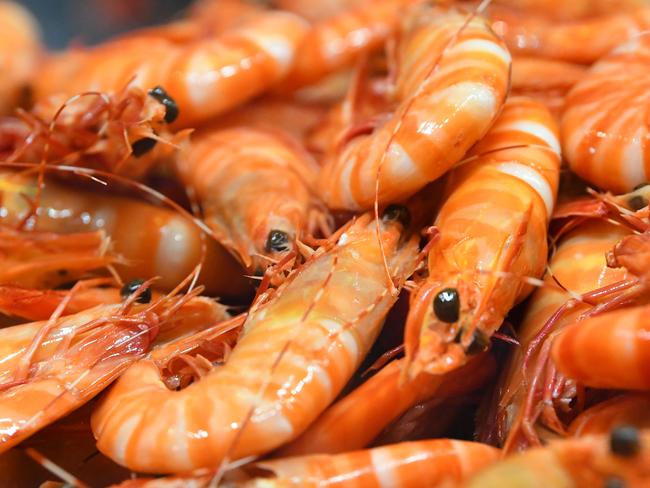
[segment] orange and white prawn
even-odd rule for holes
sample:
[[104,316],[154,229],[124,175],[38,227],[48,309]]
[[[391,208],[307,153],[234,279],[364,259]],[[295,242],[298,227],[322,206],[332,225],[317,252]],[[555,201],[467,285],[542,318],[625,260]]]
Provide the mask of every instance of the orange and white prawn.
[[335,8],[331,14],[315,22],[300,44],[290,73],[277,89],[283,92],[291,91],[318,81],[329,75],[350,67],[362,57],[380,50],[389,38],[398,32],[400,25],[400,14],[410,5],[420,3],[422,0],[364,0],[354,2],[348,7],[339,11]]
[[[566,158],[572,171],[587,181],[601,188],[619,193],[629,191],[650,179],[650,157],[645,143],[649,135],[646,116],[643,104],[650,92],[650,84],[648,80],[650,56],[650,36],[643,35],[617,48],[608,56],[596,63],[581,81],[577,83],[567,97],[561,125],[562,142]],[[650,10],[648,14],[650,28]]]
[[193,140],[187,151],[178,159],[177,168],[186,185],[191,188],[202,207],[204,219],[224,246],[233,249],[250,273],[261,272],[295,248],[295,241],[319,227],[326,227],[325,217],[318,217],[315,189],[318,167],[299,143],[282,134],[241,127],[209,132]]
[[148,94],[135,87],[128,87],[116,93],[84,93],[67,100],[63,97],[54,97],[28,111],[19,111],[15,117],[0,119],[0,156],[7,162],[42,163],[90,167],[139,179],[156,163],[173,154],[178,142],[186,137],[186,132],[173,136],[167,126],[175,119],[177,111],[175,104],[161,87],[150,90]]
[[[86,239],[105,239],[102,257],[109,249],[112,255],[121,257],[113,266],[124,280],[161,276],[154,286],[170,291],[203,260],[199,282],[205,284],[207,293],[228,298],[243,297],[249,292],[243,271],[227,251],[209,237],[203,244],[202,230],[186,217],[174,211],[131,198],[69,188],[47,180],[37,195],[38,184],[36,179],[3,171],[0,175],[2,222],[8,225],[17,225],[34,213],[32,225],[37,230],[50,233],[58,240],[67,243],[70,255],[69,260],[51,259],[52,271],[73,269],[82,262],[73,255],[83,251],[83,240],[71,233],[85,232]],[[60,282],[70,282],[75,276],[65,275],[59,277]],[[28,287],[45,287],[23,282],[15,282]],[[38,208],[32,208],[38,195]]]
[[632,11],[643,6],[647,6],[649,2],[646,0],[574,0],[570,2],[566,2],[563,0],[493,0],[492,5],[512,7],[527,14],[534,14],[539,16],[557,20],[576,20],[608,14],[616,14],[621,12]]
[[464,364],[468,356],[483,351],[511,308],[529,294],[531,286],[525,281],[525,277],[538,277],[543,273],[547,254],[546,234],[557,192],[560,162],[558,132],[553,117],[542,104],[531,99],[515,97],[508,100],[500,117],[484,139],[479,142],[468,156],[468,162],[452,172],[447,183],[447,196],[434,223],[439,235],[429,252],[429,275],[412,298],[405,332],[406,372],[409,377],[414,377],[421,372],[440,373]]
[[0,4],[0,63],[0,110],[0,116],[8,113],[20,103],[21,93],[27,86],[35,72],[40,55],[39,30],[35,20],[27,10],[18,3],[3,0]]
[[468,483],[461,485],[467,488],[513,488],[517,487],[538,488],[553,486],[574,487],[617,486],[644,487],[650,483],[650,435],[649,431],[627,430],[616,428],[609,435],[589,436],[555,441],[544,447],[531,450],[505,459],[488,467],[476,475]]
[[220,114],[259,94],[284,77],[292,65],[297,47],[308,30],[306,22],[293,14],[282,12],[267,12],[216,37],[209,36],[178,42],[163,35],[147,34],[146,30],[140,35],[132,34],[84,51],[73,51],[52,59],[42,72],[35,87],[37,100],[44,100],[53,95],[62,94],[69,96],[92,90],[113,93],[128,85],[147,91],[161,85],[178,109],[178,123],[182,126],[193,125]]
[[555,339],[552,348],[552,358],[560,373],[587,386],[595,388],[614,388],[644,390],[650,390],[650,306],[646,305],[613,311],[581,320],[564,328]]
[[132,363],[142,357],[154,344],[160,332],[165,330],[167,338],[198,330],[228,317],[225,309],[214,301],[190,296],[163,297],[146,304],[146,283],[139,287],[121,304],[99,306],[61,319],[55,314],[47,321],[31,323],[0,329],[0,451],[5,451],[38,430],[84,404],[112,382]]
[[283,283],[269,301],[251,309],[238,342],[226,362],[183,390],[171,392],[165,385],[155,364],[141,360],[126,371],[92,415],[92,425],[99,450],[119,463],[137,471],[175,473],[205,467],[216,467],[229,460],[265,453],[297,437],[334,399],[360,364],[376,337],[386,314],[397,298],[389,291],[386,268],[398,288],[411,273],[417,250],[416,238],[407,236],[404,226],[407,210],[386,212],[384,220],[376,221],[368,214],[363,215],[342,231],[332,248],[318,251]]
[[631,276],[625,270],[609,268],[604,254],[617,242],[629,233],[629,229],[603,221],[591,219],[580,225],[564,237],[557,247],[549,263],[549,270],[544,280],[544,285],[533,295],[518,333],[519,346],[514,349],[503,374],[502,382],[497,391],[495,429],[498,443],[504,443],[507,450],[517,450],[539,443],[539,430],[536,426],[541,425],[562,433],[565,428],[558,419],[556,411],[567,410],[578,393],[575,384],[554,372],[548,360],[550,343],[549,337],[580,315],[588,312],[595,306],[619,295],[623,296],[634,280],[630,281]]
[[619,10],[610,14],[563,22],[493,5],[488,11],[494,29],[503,39],[514,56],[532,56],[559,60],[582,64],[591,64],[608,53],[618,45],[643,34],[650,26],[650,8],[646,7],[624,12]]
[[[480,443],[447,439],[436,439],[427,441],[408,442],[334,455],[315,455],[256,462],[226,474],[223,486],[247,488],[295,487],[312,488],[332,487],[343,488],[410,488],[452,486],[464,480],[498,460],[499,450]],[[189,486],[199,488],[210,487],[214,480],[214,474],[209,473],[204,475],[152,480],[138,479],[121,483],[119,488],[161,488],[171,486]]]
[[472,145],[483,137],[500,112],[509,87],[511,58],[505,47],[481,17],[461,14],[453,11],[446,12],[422,6],[411,11],[410,23],[398,48],[399,61],[394,100],[397,105],[394,114],[370,127],[370,133],[360,131],[326,157],[321,175],[323,199],[332,208],[358,209],[371,207],[377,198],[380,203],[403,200],[442,175],[461,159]]

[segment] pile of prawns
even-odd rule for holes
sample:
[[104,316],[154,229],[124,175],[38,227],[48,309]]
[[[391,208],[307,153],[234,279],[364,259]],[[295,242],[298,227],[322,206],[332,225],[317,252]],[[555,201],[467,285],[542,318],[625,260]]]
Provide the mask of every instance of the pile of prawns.
[[94,47],[76,47],[60,53],[44,52],[32,17],[16,4],[0,0],[0,313],[0,463],[8,479],[23,487],[37,479],[32,458],[51,474],[44,486],[261,486],[414,487],[650,486],[650,216],[648,100],[650,87],[650,2],[643,0],[433,2],[424,0],[201,0],[175,22],[134,31]]

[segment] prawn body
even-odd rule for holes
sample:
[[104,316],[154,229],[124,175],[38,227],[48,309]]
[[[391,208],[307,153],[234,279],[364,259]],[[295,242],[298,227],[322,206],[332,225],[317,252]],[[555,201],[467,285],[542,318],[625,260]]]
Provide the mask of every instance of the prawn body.
[[358,135],[326,157],[322,173],[324,201],[332,208],[356,210],[371,207],[375,201],[377,190],[379,204],[403,200],[442,175],[461,159],[472,145],[484,136],[502,108],[509,85],[511,58],[506,48],[481,18],[462,15],[452,11],[444,13],[423,7],[412,12],[412,24],[406,31],[404,40],[400,45],[399,66],[395,89],[396,112],[367,134]]
[[398,220],[387,219],[378,223],[364,214],[345,231],[331,250],[318,251],[302,268],[294,272],[267,303],[253,309],[249,315],[237,345],[226,362],[182,391],[171,391],[165,386],[155,365],[147,361],[138,362],[126,371],[92,416],[92,425],[99,449],[119,463],[143,472],[181,472],[203,467],[214,467],[228,459],[264,453],[296,437],[319,415],[336,396],[358,366],[377,335],[385,314],[396,299],[389,291],[375,225],[380,225],[380,236],[392,278],[399,284],[411,273],[417,247],[415,240],[403,236],[405,231]]
[[488,346],[490,337],[500,326],[507,312],[530,293],[530,287],[521,278],[542,275],[547,253],[546,241],[547,225],[554,205],[559,175],[559,147],[557,129],[552,116],[542,104],[530,99],[514,97],[508,100],[500,117],[487,135],[472,151],[467,163],[452,172],[447,183],[447,195],[435,223],[439,236],[429,252],[429,275],[413,298],[405,330],[406,372],[411,379],[421,372],[439,373],[463,364],[468,356],[480,352]]

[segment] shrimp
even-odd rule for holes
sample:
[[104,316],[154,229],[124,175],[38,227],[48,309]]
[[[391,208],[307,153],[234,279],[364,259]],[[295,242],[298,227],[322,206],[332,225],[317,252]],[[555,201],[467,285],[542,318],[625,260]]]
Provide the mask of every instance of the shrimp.
[[258,273],[264,270],[294,248],[294,242],[310,232],[310,217],[317,220],[314,190],[318,169],[315,162],[301,149],[299,144],[279,134],[243,127],[212,132],[195,139],[188,150],[178,161],[177,168],[186,185],[190,187],[203,207],[204,218],[224,246],[233,249],[249,272]]
[[0,110],[0,115],[7,114],[21,102],[21,96],[24,96],[24,90],[30,80],[35,74],[40,55],[39,30],[35,20],[27,10],[19,4],[3,0],[0,4],[0,63]]
[[[110,237],[112,253],[123,258],[112,264],[124,280],[161,276],[155,286],[160,289],[171,290],[202,261],[202,232],[192,221],[173,211],[130,198],[68,188],[47,180],[41,191],[38,209],[32,209],[38,186],[34,179],[20,174],[1,172],[0,179],[2,222],[6,225],[17,225],[35,212],[32,224],[36,230],[58,234],[56,238],[80,250],[83,242],[68,233],[85,232],[96,239]],[[200,281],[205,284],[207,293],[233,299],[241,298],[251,292],[241,269],[229,253],[212,239],[206,239]],[[63,260],[54,270],[65,269],[82,262],[72,255],[67,264]],[[41,287],[25,283],[21,284],[28,287]],[[68,283],[72,277],[63,276]]]
[[636,427],[645,429],[650,427],[650,396],[646,393],[630,393],[624,395],[620,395],[597,404],[578,415],[571,423],[568,430],[570,434],[580,437],[585,435],[604,434],[621,425],[632,425]]
[[287,456],[321,453],[335,454],[366,447],[381,433],[383,429],[415,405],[434,398],[441,403],[450,398],[478,389],[490,379],[495,369],[494,360],[490,357],[477,357],[466,366],[446,375],[420,375],[412,381],[404,383],[400,380],[403,360],[390,362],[378,373],[328,409],[297,439],[280,450],[280,455]]
[[120,464],[141,472],[174,473],[205,467],[214,467],[229,460],[265,453],[297,437],[334,399],[359,365],[378,333],[384,317],[397,297],[390,293],[378,237],[382,243],[390,275],[398,288],[412,272],[417,251],[417,236],[410,237],[401,222],[406,220],[408,210],[385,212],[385,218],[378,223],[367,213],[345,228],[332,248],[318,251],[282,284],[268,301],[250,311],[239,341],[226,362],[181,391],[169,391],[155,366],[151,361],[140,361],[126,371],[94,412],[91,421],[99,450]]
[[590,317],[570,325],[563,329],[554,340],[552,348],[552,358],[560,373],[587,386],[598,388],[615,388],[645,390],[650,389],[650,375],[647,368],[650,363],[650,321],[648,317],[650,305],[636,307],[613,311],[596,316]]
[[470,147],[483,137],[498,115],[505,100],[510,78],[510,56],[506,48],[481,18],[422,7],[411,12],[411,24],[399,49],[399,63],[394,100],[399,103],[395,113],[368,134],[357,135],[326,157],[321,175],[324,201],[332,208],[353,210],[371,207],[377,198],[380,204],[405,199],[443,174],[462,158]]
[[129,87],[115,94],[97,93],[85,93],[66,100],[62,97],[53,97],[46,103],[40,103],[29,112],[21,111],[13,120],[9,118],[0,121],[0,153],[7,162],[22,162],[81,165],[120,174],[132,178],[141,178],[156,163],[172,155],[178,142],[186,137],[185,131],[173,136],[166,126],[176,118],[176,105],[161,87],[156,87],[147,94],[135,87]]
[[398,31],[400,20],[399,14],[410,5],[421,3],[421,0],[366,0],[355,2],[348,8],[315,22],[299,46],[294,63],[288,76],[279,86],[277,90],[284,93],[292,91],[320,80],[326,76],[351,66],[360,58],[382,48],[387,39]]
[[167,337],[190,332],[227,317],[225,309],[211,300],[189,296],[163,297],[151,303],[142,303],[145,296],[145,283],[122,304],[99,306],[61,319],[54,315],[47,321],[31,323],[0,329],[0,453],[5,451],[40,429],[82,405],[96,395],[114,380],[132,363],[142,357],[155,342],[160,331],[167,330]]
[[251,19],[265,12],[262,6],[256,2],[245,0],[200,0],[193,3],[190,8],[188,17],[193,25],[199,24],[208,33],[212,35],[224,33],[245,23]]
[[554,207],[558,184],[560,160],[557,128],[551,115],[543,105],[531,99],[513,97],[508,100],[501,115],[486,137],[477,144],[470,154],[467,164],[462,165],[450,175],[447,185],[448,196],[439,213],[435,224],[440,236],[429,252],[429,275],[413,297],[405,331],[406,375],[411,378],[422,372],[440,373],[464,364],[468,356],[484,350],[510,309],[530,293],[532,287],[521,278],[541,276],[546,263],[547,249],[546,241],[547,225]]
[[571,170],[589,182],[601,188],[619,193],[629,191],[650,178],[647,168],[650,161],[645,145],[648,134],[646,114],[641,105],[650,91],[646,66],[650,59],[650,36],[641,36],[618,48],[595,65],[567,96],[561,124],[562,144]]
[[545,447],[531,450],[508,458],[484,469],[462,486],[469,488],[506,488],[525,487],[529,488],[544,487],[581,487],[614,486],[645,487],[650,481],[650,434],[646,431],[635,431],[635,436],[629,436],[619,429],[614,429],[610,435],[588,436],[555,441]]
[[644,33],[650,26],[650,8],[641,8],[626,12],[617,11],[611,14],[571,21],[561,22],[493,5],[488,11],[495,32],[502,37],[513,55],[533,56],[583,64],[591,64],[608,53],[617,46]]
[[[563,428],[556,416],[555,409],[562,411],[567,410],[573,399],[578,395],[575,384],[547,370],[549,335],[554,331],[560,329],[577,317],[591,310],[593,305],[606,301],[608,294],[615,296],[625,291],[625,285],[629,283],[630,275],[626,270],[609,268],[604,255],[616,242],[629,233],[629,229],[599,220],[589,219],[567,234],[559,244],[549,263],[549,270],[544,280],[544,285],[532,296],[522,324],[518,330],[519,346],[513,352],[504,371],[501,384],[497,391],[497,418],[493,423],[498,433],[499,443],[505,442],[506,451],[517,450],[539,442],[535,425],[538,420],[546,426],[562,432]],[[576,300],[570,301],[571,296],[580,297],[594,295],[586,302]],[[549,379],[544,382],[544,375],[550,375]],[[555,284],[560,282],[562,289]]]
[[[239,469],[228,475],[223,487],[292,487],[317,488],[334,486],[342,488],[423,487],[452,486],[498,460],[499,450],[486,445],[472,442],[445,439],[400,443],[387,446],[335,455],[315,455],[257,462]],[[155,480],[138,479],[121,483],[119,488],[148,488],[180,486],[201,488],[211,486],[214,475],[208,473],[202,476],[182,477]]]
[[307,31],[305,21],[290,13],[268,12],[252,19],[247,23],[216,37],[202,37],[196,40],[177,43],[161,35],[133,34],[85,51],[75,51],[50,60],[35,84],[36,100],[42,100],[61,93],[69,96],[91,90],[113,93],[126,85],[138,87],[146,91],[161,85],[178,108],[178,120],[175,126],[184,127],[197,124],[222,113],[261,93],[286,75],[292,64],[297,47]]

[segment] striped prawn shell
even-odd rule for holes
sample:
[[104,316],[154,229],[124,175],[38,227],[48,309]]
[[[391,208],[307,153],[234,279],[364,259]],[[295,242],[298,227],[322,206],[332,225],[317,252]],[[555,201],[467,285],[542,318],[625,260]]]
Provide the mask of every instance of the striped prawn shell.
[[259,256],[277,257],[264,247],[272,230],[284,232],[291,241],[302,236],[307,227],[307,219],[314,202],[314,188],[318,171],[316,163],[291,139],[283,134],[242,127],[227,129],[210,131],[194,139],[188,149],[177,161],[177,167],[185,183],[193,189],[203,208],[204,220],[216,233],[221,243],[235,251],[248,269],[253,271],[256,266],[265,267],[273,261]]
[[[441,208],[435,224],[440,234],[429,255],[429,276],[416,296],[407,321],[406,340],[406,354],[420,365],[411,372],[440,366],[471,342],[473,330],[478,329],[487,339],[498,328],[507,312],[530,292],[530,287],[519,277],[540,276],[546,263],[547,249],[546,238],[548,222],[554,206],[558,186],[560,159],[557,126],[552,116],[542,103],[523,97],[512,97],[506,103],[502,113],[484,139],[477,144],[465,162],[450,174],[446,191],[447,197]],[[450,325],[439,320],[434,313],[432,302],[436,293],[445,288],[456,288],[460,298],[460,316],[453,333],[463,333],[461,344],[447,344]],[[506,278],[497,274],[503,271],[510,273]],[[521,243],[511,242],[517,234]]]
[[224,112],[261,93],[287,74],[293,62],[297,46],[307,31],[306,22],[290,13],[270,12],[255,17],[245,24],[215,37],[203,37],[185,42],[174,42],[163,35],[148,34],[146,30],[140,35],[135,34],[109,42],[87,51],[75,51],[50,61],[36,87],[37,101],[54,94],[73,95],[88,91],[116,92],[130,83],[145,90],[161,85],[176,103],[179,109],[178,124],[186,126],[200,122]]
[[[508,438],[508,444],[518,448],[521,432],[511,430],[517,418],[523,414],[523,406],[527,392],[523,385],[530,384],[531,378],[524,377],[524,358],[532,342],[555,312],[572,297],[568,293],[557,287],[556,280],[573,294],[582,294],[617,282],[627,278],[629,274],[623,269],[608,268],[605,255],[620,239],[629,233],[624,227],[593,219],[584,223],[563,238],[557,247],[549,263],[549,271],[544,278],[545,286],[541,287],[531,296],[523,321],[518,329],[519,347],[515,348],[504,370],[498,408],[503,431]],[[555,323],[551,333],[562,328],[586,310],[587,306],[578,305]],[[538,356],[538,352],[534,352],[529,360],[529,364],[533,365]]]
[[570,325],[560,333],[553,343],[552,356],[559,372],[587,386],[597,388],[614,388],[644,390],[650,390],[650,306],[638,306],[597,315]]
[[499,459],[499,450],[487,445],[471,442],[446,439],[435,439],[415,442],[407,442],[335,455],[314,455],[258,462],[255,467],[273,473],[269,478],[255,480],[248,486],[255,487],[293,486],[310,487],[371,488],[412,488],[427,486],[447,486],[460,482]]
[[342,148],[332,152],[326,159],[322,173],[324,198],[330,207],[353,209],[368,208],[374,203],[377,178],[379,186],[379,203],[386,203],[405,199],[442,175],[464,156],[468,149],[485,134],[501,110],[508,89],[511,59],[507,49],[482,18],[424,9],[414,11],[418,21],[407,32],[400,48],[400,63],[396,89],[397,108],[393,116],[371,134],[355,137]]
[[[296,54],[296,58],[290,73],[279,88],[284,91],[297,88],[315,82],[329,74],[350,66],[363,55],[369,54],[382,48],[389,36],[397,32],[400,22],[399,14],[409,4],[420,0],[374,0],[370,2],[366,1],[353,3],[351,7],[338,11],[330,17],[323,18],[314,24],[301,43]],[[310,9],[313,10],[314,2],[310,2]]]
[[[397,298],[390,293],[374,220],[367,213],[342,235],[334,249],[317,254],[278,289],[270,301],[250,312],[239,341],[227,361],[182,391],[170,391],[162,380],[157,366],[151,361],[141,361],[128,369],[92,416],[92,426],[100,450],[117,462],[138,471],[161,473],[187,472],[202,467],[217,467],[223,460],[263,454],[296,437],[332,402],[357,368],[378,334],[385,315]],[[381,221],[379,234],[393,279],[401,282],[412,273],[417,251],[417,238],[406,239],[400,223]]]
[[619,193],[630,191],[636,186],[650,179],[650,144],[646,143],[650,136],[646,106],[650,88],[650,36],[643,35],[620,47],[593,66],[589,73],[579,82],[567,96],[561,126],[562,143],[570,168],[581,177],[600,188]]

